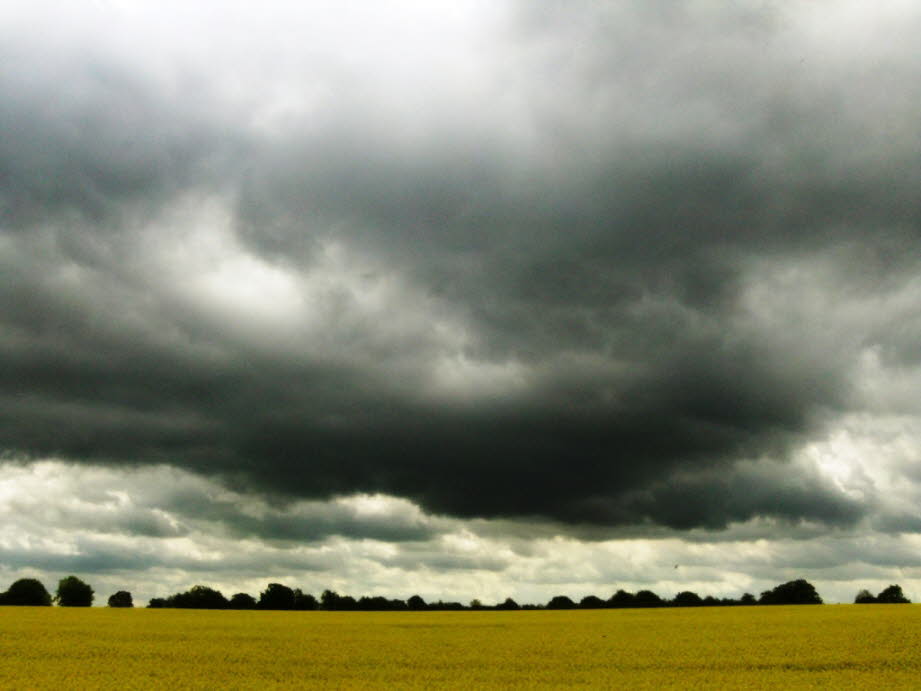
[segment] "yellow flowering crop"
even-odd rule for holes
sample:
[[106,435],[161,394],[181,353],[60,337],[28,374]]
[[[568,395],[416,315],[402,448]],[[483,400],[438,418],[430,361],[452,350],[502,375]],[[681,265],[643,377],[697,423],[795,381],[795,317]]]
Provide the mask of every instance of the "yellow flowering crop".
[[322,686],[331,688],[384,687],[453,688],[588,686],[599,688],[874,688],[918,688],[921,683],[921,609],[912,605],[826,606],[569,611],[469,612],[287,612],[32,608],[0,607],[0,689],[169,688],[248,689]]

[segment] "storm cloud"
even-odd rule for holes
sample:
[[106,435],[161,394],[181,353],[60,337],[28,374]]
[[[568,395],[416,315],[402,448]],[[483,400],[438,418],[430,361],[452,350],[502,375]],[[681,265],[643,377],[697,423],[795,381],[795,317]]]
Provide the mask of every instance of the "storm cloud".
[[[19,12],[0,39],[0,444],[8,458],[24,462],[52,457],[89,465],[179,467],[271,504],[381,494],[408,500],[428,513],[458,518],[537,520],[581,531],[586,525],[715,530],[757,519],[848,527],[879,514],[881,497],[870,488],[859,497],[832,476],[790,460],[852,415],[918,414],[897,383],[919,375],[921,216],[916,184],[921,177],[921,58],[914,48],[921,14],[906,4],[740,3],[729,9],[706,3],[461,3],[448,17],[407,5],[342,13],[312,5],[284,21],[244,6],[190,10],[170,29],[170,6],[135,9],[114,6],[63,17],[44,7]],[[423,524],[377,526],[308,512],[231,521],[238,535],[315,540],[344,529],[394,541],[432,537]],[[140,513],[120,519],[141,535],[179,529]]]

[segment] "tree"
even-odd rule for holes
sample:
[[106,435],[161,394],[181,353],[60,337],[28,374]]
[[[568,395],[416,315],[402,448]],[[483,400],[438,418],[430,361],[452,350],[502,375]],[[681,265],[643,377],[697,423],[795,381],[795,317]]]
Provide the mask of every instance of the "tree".
[[675,596],[672,603],[673,606],[679,607],[702,606],[703,602],[699,595],[690,591],[682,591]]
[[579,608],[586,609],[598,609],[606,607],[606,603],[600,598],[594,595],[588,595],[581,600],[579,604]]
[[546,605],[546,609],[574,609],[576,606],[574,602],[568,597],[564,595],[554,596]]
[[407,600],[407,605],[410,610],[418,611],[426,609],[426,604],[424,600],[420,595],[414,595]]
[[51,596],[41,582],[32,578],[23,578],[13,583],[8,590],[0,595],[0,605],[17,606],[49,606],[53,603]]
[[508,611],[519,610],[520,607],[516,601],[509,597],[505,601],[501,603],[496,605],[495,609],[502,611]]
[[[357,609],[365,611],[391,611],[406,610],[407,606],[404,601],[396,599],[392,600],[382,596],[362,596],[357,603]],[[311,596],[306,596],[313,599],[316,604],[316,600]]]
[[858,604],[873,604],[877,602],[877,598],[871,594],[867,589],[863,589],[858,592],[853,603]]
[[652,591],[646,590],[641,590],[636,593],[634,603],[635,601],[635,607],[661,607],[664,603],[660,597]]
[[822,604],[823,602],[813,585],[802,579],[798,579],[777,586],[772,590],[763,592],[759,600],[759,604],[768,605],[811,604]]
[[631,593],[624,591],[623,589],[619,589],[608,601],[608,606],[612,608],[629,608],[635,606],[635,596]]
[[335,592],[330,590],[326,590],[322,593],[320,601],[322,609],[329,610],[353,610],[357,609],[358,605],[357,601],[351,596],[341,596]]
[[133,599],[131,593],[127,591],[119,591],[109,596],[107,603],[109,607],[118,608],[133,608]]
[[883,604],[903,604],[910,603],[909,599],[905,597],[900,586],[898,585],[890,585],[882,591],[879,594],[876,599],[877,602]]
[[94,591],[90,586],[75,576],[72,575],[60,580],[54,600],[59,606],[68,607],[87,607],[91,606],[94,599]]
[[319,606],[317,599],[311,594],[304,594],[299,588],[294,590],[294,609],[297,610],[308,611],[317,610]]
[[251,610],[256,608],[257,602],[253,596],[242,592],[240,592],[233,595],[228,602],[228,609],[241,610]]
[[229,603],[225,596],[219,591],[203,585],[195,585],[188,591],[176,594],[166,599],[165,607],[197,609],[226,609]]
[[292,589],[282,584],[276,583],[270,583],[265,591],[260,594],[258,605],[258,609],[271,610],[293,610],[295,603],[295,594]]
[[166,599],[162,598],[153,598],[149,600],[147,608],[164,608],[168,607],[168,603]]
[[345,595],[340,598],[338,602],[338,609],[346,611],[353,611],[357,609],[357,602],[354,597],[349,595]]
[[744,593],[740,599],[739,604],[745,606],[757,605],[757,601],[754,595],[750,593]]

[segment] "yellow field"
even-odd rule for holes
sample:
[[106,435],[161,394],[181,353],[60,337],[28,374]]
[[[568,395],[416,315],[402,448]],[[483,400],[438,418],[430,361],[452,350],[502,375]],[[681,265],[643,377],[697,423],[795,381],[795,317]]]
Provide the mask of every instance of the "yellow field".
[[610,688],[712,687],[757,688],[823,687],[828,688],[921,688],[921,608],[912,605],[824,606],[640,610],[423,613],[267,612],[34,608],[0,607],[0,688],[232,688],[432,686],[466,688],[497,686],[537,687],[583,685]]

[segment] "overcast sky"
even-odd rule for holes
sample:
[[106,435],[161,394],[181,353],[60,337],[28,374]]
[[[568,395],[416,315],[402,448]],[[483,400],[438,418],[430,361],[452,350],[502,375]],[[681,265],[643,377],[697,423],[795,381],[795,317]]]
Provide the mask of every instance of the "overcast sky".
[[897,582],[921,600],[921,50],[921,8],[914,1],[570,2],[16,2],[0,2],[0,590],[17,577],[79,575],[106,595],[125,587],[142,600],[200,583],[257,594],[270,579],[315,591],[457,599],[544,601],[555,594],[608,596],[618,588],[736,596],[805,576],[832,602]]

